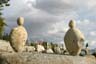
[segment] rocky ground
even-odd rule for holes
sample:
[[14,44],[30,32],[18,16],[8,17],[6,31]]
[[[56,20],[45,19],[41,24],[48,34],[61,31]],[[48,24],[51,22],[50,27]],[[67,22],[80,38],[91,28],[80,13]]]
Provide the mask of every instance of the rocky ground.
[[22,52],[24,53],[0,53],[0,64],[96,64],[96,58],[93,56],[88,55],[83,57],[81,56],[74,56],[66,55],[52,54],[39,53],[35,52],[30,52],[32,53],[26,52]]
[[1,40],[0,41],[0,64],[96,64],[96,60],[95,56],[90,55],[82,56],[73,56],[67,55],[53,54],[55,53],[51,54],[41,53],[32,51],[30,52],[26,52],[26,51],[22,53],[17,53],[13,52],[13,50],[10,45],[9,42]]
[[13,51],[12,47],[11,47],[9,42],[4,40],[0,40],[0,52],[12,52]]

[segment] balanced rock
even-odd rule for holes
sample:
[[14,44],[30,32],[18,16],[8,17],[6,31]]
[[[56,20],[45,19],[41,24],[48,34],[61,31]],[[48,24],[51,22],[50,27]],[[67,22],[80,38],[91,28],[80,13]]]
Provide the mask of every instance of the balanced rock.
[[52,49],[48,49],[47,48],[46,53],[54,53]]
[[26,29],[23,27],[24,19],[23,17],[19,17],[17,20],[17,22],[18,26],[12,29],[10,33],[10,44],[15,52],[22,52],[24,48],[25,42],[26,44],[27,36],[28,36],[27,33]]
[[59,46],[55,46],[57,47],[54,47],[54,53],[59,54],[61,54],[61,51]]
[[81,51],[81,50],[83,47],[84,42],[83,44],[84,41],[84,36],[79,29],[75,27],[76,25],[74,21],[72,19],[69,23],[69,26],[70,28],[65,35],[64,40],[66,48],[68,51],[70,55],[79,55]]
[[45,48],[41,45],[38,44],[36,47],[36,51],[39,52],[44,52],[45,50]]

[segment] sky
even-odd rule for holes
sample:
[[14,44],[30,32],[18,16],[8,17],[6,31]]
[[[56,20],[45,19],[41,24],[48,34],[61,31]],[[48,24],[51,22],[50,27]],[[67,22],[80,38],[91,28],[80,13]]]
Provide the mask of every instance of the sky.
[[11,28],[15,27],[16,25],[17,27],[16,21],[19,16],[20,16],[24,17],[25,21],[25,24],[24,25],[28,32],[29,36],[28,40],[41,40],[50,42],[59,43],[65,43],[63,42],[64,36],[65,34],[68,29],[69,29],[68,24],[71,19],[75,20],[77,25],[77,29],[78,27],[84,35],[85,37],[85,43],[89,43],[89,47],[92,48],[96,48],[96,37],[95,39],[96,35],[96,27],[95,29],[96,25],[95,26],[96,22],[96,4],[95,0],[10,0],[10,5],[9,7],[5,7],[3,11],[3,16],[5,17],[6,21],[6,22],[8,25],[8,27],[6,27],[6,32],[10,32]]

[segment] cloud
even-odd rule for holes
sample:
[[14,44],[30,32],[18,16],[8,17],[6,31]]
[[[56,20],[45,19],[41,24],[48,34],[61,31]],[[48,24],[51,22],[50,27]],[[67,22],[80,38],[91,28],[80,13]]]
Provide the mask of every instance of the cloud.
[[88,0],[88,7],[92,8],[95,7],[96,7],[96,3],[95,0]]
[[96,37],[95,33],[96,27],[95,29],[96,25],[95,26],[96,22],[96,5],[95,0],[9,0],[11,1],[10,4],[12,5],[4,9],[4,16],[6,19],[7,20],[7,24],[10,26],[6,28],[6,32],[7,31],[16,26],[16,21],[19,16],[23,16],[25,19],[25,23],[24,25],[27,30],[29,35],[29,39],[36,40],[41,40],[56,42],[63,42],[63,38],[65,33],[69,27],[68,26],[69,20],[72,19],[76,20],[77,24],[77,26],[81,31],[82,32],[84,33],[86,40],[84,41],[88,40],[88,42],[95,41],[95,37]]
[[64,13],[64,9],[66,11],[69,11],[69,8],[71,11],[72,7],[71,5],[66,3],[62,0],[61,1],[55,0],[36,0],[36,6],[34,6],[34,7],[42,10],[48,12],[52,14],[54,13],[55,14],[60,13]]
[[68,29],[67,24],[68,23],[64,21],[61,21],[57,22],[52,25],[51,26],[49,31],[48,29],[48,34],[52,34],[63,33],[64,34]]
[[92,49],[96,48],[96,44],[95,46],[96,42],[96,40],[94,40],[89,43],[89,48]]
[[77,22],[77,24],[81,24],[88,25],[92,22],[91,21],[87,19],[84,19],[80,21],[79,19]]
[[92,36],[96,36],[96,31],[91,31],[90,34]]

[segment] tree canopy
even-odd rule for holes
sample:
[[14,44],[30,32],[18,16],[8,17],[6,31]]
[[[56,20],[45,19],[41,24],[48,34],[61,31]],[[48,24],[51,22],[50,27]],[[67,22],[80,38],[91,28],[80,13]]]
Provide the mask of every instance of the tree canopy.
[[9,1],[11,0],[0,0],[0,15],[2,15],[2,12],[1,12],[5,6],[10,6]]

